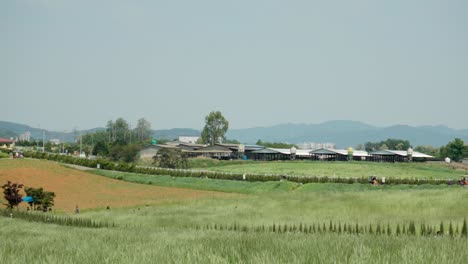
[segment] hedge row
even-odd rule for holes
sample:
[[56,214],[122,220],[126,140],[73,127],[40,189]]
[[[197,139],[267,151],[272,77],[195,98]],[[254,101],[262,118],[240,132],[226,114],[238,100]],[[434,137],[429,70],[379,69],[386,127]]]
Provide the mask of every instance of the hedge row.
[[[368,177],[342,177],[294,176],[274,174],[232,173],[200,170],[171,169],[155,167],[144,167],[122,162],[115,162],[105,159],[98,159],[92,160],[70,156],[45,153],[41,152],[25,152],[23,156],[31,158],[45,159],[70,164],[80,165],[86,167],[95,168],[99,165],[101,169],[126,172],[155,175],[167,175],[175,177],[192,177],[231,180],[260,181],[277,181],[286,180],[302,184],[311,183],[339,183],[352,184],[354,183],[369,184]],[[434,179],[404,178],[386,178],[385,184],[395,185],[400,184],[420,185],[425,184],[437,185],[444,184],[452,184],[454,180]]]
[[30,211],[10,210],[0,209],[0,215],[6,217],[14,219],[22,219],[27,221],[34,222],[50,223],[59,225],[81,227],[92,228],[115,227],[115,223],[110,224],[107,222],[99,222],[84,218],[67,216],[62,216],[52,215],[48,213],[34,212]]
[[424,223],[421,223],[418,228],[414,221],[401,225],[399,224],[391,226],[390,224],[382,225],[378,223],[373,225],[371,224],[367,225],[334,223],[331,221],[327,224],[323,223],[313,224],[275,224],[267,226],[263,225],[259,226],[252,226],[240,225],[236,223],[232,224],[216,224],[196,225],[194,229],[201,230],[238,231],[241,232],[262,232],[285,233],[305,233],[307,234],[322,233],[355,234],[355,235],[366,234],[396,236],[404,235],[421,236],[444,236],[468,238],[467,223],[465,218],[460,231],[458,224],[454,226],[451,221],[448,227],[442,222],[437,226],[428,225]]

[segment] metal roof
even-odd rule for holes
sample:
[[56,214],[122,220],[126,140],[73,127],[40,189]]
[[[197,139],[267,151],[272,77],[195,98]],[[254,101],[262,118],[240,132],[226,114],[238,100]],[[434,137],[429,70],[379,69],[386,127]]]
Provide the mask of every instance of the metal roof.
[[[310,151],[312,150],[308,149],[296,149],[296,156],[311,156]],[[268,149],[274,150],[283,154],[287,155],[291,155],[291,149],[289,148],[270,148]]]
[[[347,156],[348,154],[348,150],[344,149],[332,149],[320,148],[322,149],[318,149],[311,151],[310,150],[310,154],[329,155],[340,155]],[[353,156],[360,157],[365,157],[369,156],[369,153],[365,151],[357,150],[353,150]]]
[[12,143],[16,141],[6,138],[0,138],[0,143]]
[[[376,151],[373,151],[369,153],[372,155],[396,155],[404,157],[408,156],[407,155],[407,151],[401,150],[380,150]],[[412,157],[415,158],[433,158],[435,157],[426,154],[415,151],[413,151],[413,153]]]

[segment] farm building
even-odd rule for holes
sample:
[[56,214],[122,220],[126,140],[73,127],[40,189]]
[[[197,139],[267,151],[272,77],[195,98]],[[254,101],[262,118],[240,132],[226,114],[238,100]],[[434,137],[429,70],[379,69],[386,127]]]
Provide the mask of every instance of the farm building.
[[295,149],[269,148],[265,148],[263,149],[255,150],[248,154],[249,159],[258,160],[280,160],[301,159],[310,159],[311,155],[310,150],[304,149]]
[[15,143],[15,141],[10,139],[4,138],[0,138],[0,147],[6,149],[8,148],[9,149],[13,147],[14,147]]
[[150,145],[145,147],[140,150],[138,155],[140,160],[152,160],[155,155],[157,154],[160,149],[178,149],[177,147],[169,145],[155,144],[157,145]]
[[[372,151],[369,153],[372,158],[372,160],[376,161],[397,162],[404,162],[409,161],[408,155],[408,151],[398,150],[379,150],[375,151]],[[428,155],[419,152],[413,151],[412,158],[412,160],[417,161],[425,161],[435,158],[432,156]]]
[[185,143],[181,143],[176,146],[176,147],[180,148],[183,151],[195,151],[204,147],[206,146],[201,144]]
[[[311,157],[311,159],[316,160],[340,161],[344,161],[348,160],[348,150],[344,149],[336,149],[320,148],[322,149],[318,149],[310,151]],[[357,150],[353,150],[353,160],[367,160],[369,156],[369,154],[365,151]]]
[[238,146],[236,145],[214,144],[216,145],[211,145],[200,148],[194,151],[189,154],[191,156],[200,156],[210,158],[225,159],[229,159],[234,152],[237,152]]

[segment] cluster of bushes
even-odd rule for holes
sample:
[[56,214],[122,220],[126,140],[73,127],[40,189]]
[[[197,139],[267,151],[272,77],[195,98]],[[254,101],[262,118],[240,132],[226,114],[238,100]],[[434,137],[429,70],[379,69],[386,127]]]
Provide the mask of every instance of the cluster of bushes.
[[[155,167],[143,167],[123,162],[114,162],[104,159],[91,160],[70,156],[53,154],[38,152],[26,152],[23,156],[33,158],[44,159],[94,168],[99,164],[101,169],[135,173],[155,175],[167,175],[175,177],[196,177],[216,179],[233,180],[260,181],[275,181],[286,180],[302,184],[311,183],[342,183],[351,184],[355,183],[368,184],[370,180],[366,177],[346,177],[292,176],[276,174],[231,173],[227,172],[221,172],[201,170],[174,169]],[[385,184],[406,184],[415,185],[430,184],[435,185],[446,184],[450,184],[452,180],[434,179],[402,178],[386,178]]]
[[91,228],[115,227],[115,223],[110,224],[107,222],[97,222],[90,219],[76,217],[51,215],[49,214],[30,211],[8,210],[0,209],[0,215],[6,217],[21,219],[32,222],[37,222],[50,223],[59,225],[80,227]]
[[390,226],[390,224],[385,225],[377,224],[374,225],[370,224],[365,226],[357,224],[338,223],[334,223],[331,221],[327,224],[306,224],[300,223],[299,225],[293,224],[275,224],[268,226],[263,225],[259,226],[252,226],[240,225],[236,223],[228,225],[229,224],[216,224],[196,225],[194,229],[201,230],[218,230],[248,232],[262,232],[285,233],[308,233],[312,234],[317,233],[327,233],[350,234],[369,234],[394,236],[408,235],[417,236],[444,236],[468,238],[467,223],[465,218],[460,231],[458,225],[454,228],[451,221],[447,232],[445,230],[445,226],[443,222],[438,226],[433,226],[421,223],[418,228],[412,220],[409,224],[399,224],[395,227]]
[[115,162],[105,159],[95,159],[91,160],[91,159],[80,158],[68,155],[63,155],[41,152],[25,152],[23,157],[39,159],[44,159],[68,164],[72,164],[92,168],[96,168],[99,163],[100,168],[108,170],[112,170],[126,172],[133,172],[135,165],[123,162]]

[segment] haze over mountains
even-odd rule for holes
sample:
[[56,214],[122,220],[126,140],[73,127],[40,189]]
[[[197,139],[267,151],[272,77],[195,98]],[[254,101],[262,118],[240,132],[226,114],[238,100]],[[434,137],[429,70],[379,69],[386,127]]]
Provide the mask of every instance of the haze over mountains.
[[[328,142],[335,143],[337,147],[344,148],[350,146],[355,146],[370,141],[377,141],[384,140],[388,138],[395,138],[409,140],[413,146],[424,145],[432,145],[437,147],[445,144],[457,137],[468,142],[468,129],[457,130],[444,126],[421,126],[395,125],[387,127],[377,127],[356,121],[338,120],[316,124],[283,124],[267,127],[259,127],[243,129],[230,129],[227,134],[227,138],[231,139],[235,139],[243,143],[254,144],[259,138],[263,141],[296,143],[311,142]],[[35,138],[42,139],[43,129],[30,127],[30,126],[10,122],[0,121],[0,137],[14,137],[27,131],[31,132],[31,137]],[[153,138],[175,139],[179,136],[196,136],[200,134],[199,130],[187,128],[172,128],[174,129],[153,130]],[[72,142],[77,135],[104,129],[105,128],[93,128],[85,130],[64,132],[54,131],[45,131],[46,140],[55,138],[63,141]]]

